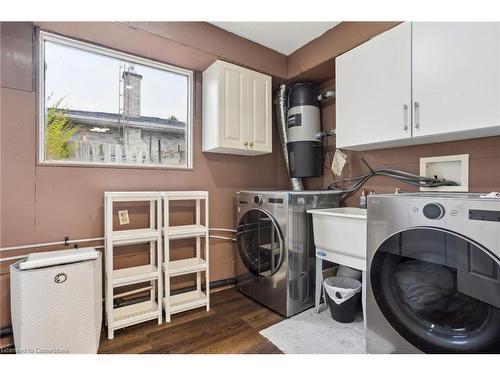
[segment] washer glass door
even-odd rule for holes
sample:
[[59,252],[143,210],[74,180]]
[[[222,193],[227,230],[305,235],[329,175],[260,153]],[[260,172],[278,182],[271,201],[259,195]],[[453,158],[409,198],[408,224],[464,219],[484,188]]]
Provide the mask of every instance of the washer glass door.
[[385,240],[377,250],[371,263],[370,276],[373,294],[382,313],[395,330],[410,343],[424,352],[431,353],[500,353],[500,269],[499,260],[483,247],[455,233],[434,228],[423,227],[406,230],[395,234]]
[[237,243],[240,256],[246,268],[255,275],[266,277],[270,276],[277,272],[283,260],[284,245],[282,236],[276,221],[267,211],[260,209],[251,209],[244,214],[240,220],[237,229]]

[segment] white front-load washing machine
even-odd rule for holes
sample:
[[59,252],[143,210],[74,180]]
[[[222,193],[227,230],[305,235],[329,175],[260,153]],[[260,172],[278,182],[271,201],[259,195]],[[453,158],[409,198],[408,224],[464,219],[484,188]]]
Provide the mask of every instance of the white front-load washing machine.
[[367,268],[367,352],[374,353],[500,353],[500,199],[480,198],[479,194],[441,193],[371,195],[368,199]]

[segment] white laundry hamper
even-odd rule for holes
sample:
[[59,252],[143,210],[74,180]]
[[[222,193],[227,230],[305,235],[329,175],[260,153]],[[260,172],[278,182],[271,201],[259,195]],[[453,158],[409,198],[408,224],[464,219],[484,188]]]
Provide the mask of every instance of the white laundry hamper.
[[26,258],[10,266],[11,298],[11,316],[16,352],[29,354],[90,353],[97,353],[102,323],[102,262],[101,253],[93,248],[84,248],[31,254]]

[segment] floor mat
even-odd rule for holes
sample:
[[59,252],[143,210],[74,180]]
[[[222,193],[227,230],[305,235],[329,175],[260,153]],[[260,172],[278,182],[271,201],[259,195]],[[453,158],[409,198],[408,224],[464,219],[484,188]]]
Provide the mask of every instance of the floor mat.
[[356,318],[354,322],[347,324],[337,322],[331,318],[330,310],[325,310],[318,315],[313,308],[269,327],[259,332],[286,354],[361,354],[366,353],[365,348],[365,337],[363,320],[361,312]]

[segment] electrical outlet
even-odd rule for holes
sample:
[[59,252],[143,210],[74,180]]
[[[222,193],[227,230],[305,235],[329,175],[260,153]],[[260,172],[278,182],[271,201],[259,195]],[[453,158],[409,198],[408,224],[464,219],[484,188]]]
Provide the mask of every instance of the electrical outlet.
[[118,211],[119,223],[121,225],[125,225],[130,223],[129,217],[128,210],[120,210]]

